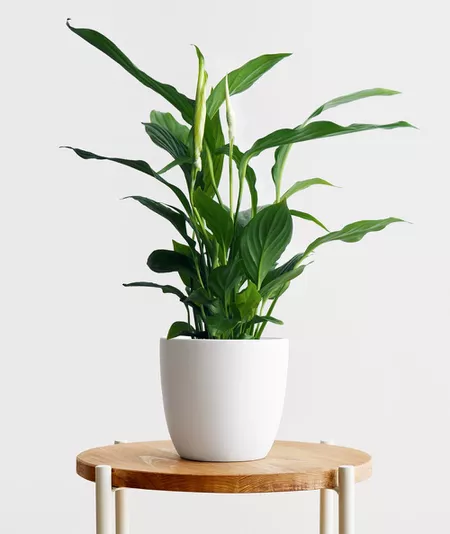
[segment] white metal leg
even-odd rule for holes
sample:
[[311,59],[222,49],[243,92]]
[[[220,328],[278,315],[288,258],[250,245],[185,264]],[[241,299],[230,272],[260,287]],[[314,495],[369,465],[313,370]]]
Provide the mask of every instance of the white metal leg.
[[354,466],[341,466],[338,473],[339,495],[339,534],[355,534],[355,471]]
[[[116,534],[129,534],[129,515],[128,506],[127,491],[123,488],[115,490],[115,510],[116,530]],[[115,441],[115,444],[126,443],[126,441]]]
[[113,534],[113,518],[112,507],[113,499],[112,484],[111,467],[107,465],[100,465],[95,467],[95,473],[96,511],[96,534]]
[[[335,491],[328,489],[321,489],[320,492],[320,534],[334,534],[335,530]],[[332,441],[321,441],[322,444],[332,444]]]

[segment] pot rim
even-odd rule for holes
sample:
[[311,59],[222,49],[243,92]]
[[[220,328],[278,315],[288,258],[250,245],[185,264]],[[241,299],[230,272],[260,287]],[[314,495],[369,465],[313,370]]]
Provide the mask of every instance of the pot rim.
[[289,341],[289,338],[269,337],[265,337],[261,339],[196,339],[198,338],[193,339],[188,337],[168,339],[162,336],[160,339],[161,342],[184,342],[207,343],[211,342],[230,343],[234,343],[238,342],[243,343],[253,343],[255,342],[260,343],[270,341]]

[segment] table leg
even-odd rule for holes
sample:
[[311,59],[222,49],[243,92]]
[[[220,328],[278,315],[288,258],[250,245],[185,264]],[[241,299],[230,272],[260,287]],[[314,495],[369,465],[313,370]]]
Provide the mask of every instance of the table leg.
[[[332,489],[321,489],[320,492],[320,534],[334,534],[335,530],[335,494],[334,496],[335,491]],[[322,444],[332,444],[332,441],[321,441]]]
[[[115,512],[116,530],[116,534],[129,534],[129,518],[127,492],[124,488],[117,488],[115,491]],[[127,441],[116,440],[115,444],[123,443],[127,443]]]
[[339,509],[339,534],[355,534],[355,471],[354,466],[340,466],[338,473],[338,477]]
[[96,534],[113,534],[113,512],[112,507],[113,503],[112,474],[111,467],[107,465],[100,465],[95,467],[95,483],[96,505]]

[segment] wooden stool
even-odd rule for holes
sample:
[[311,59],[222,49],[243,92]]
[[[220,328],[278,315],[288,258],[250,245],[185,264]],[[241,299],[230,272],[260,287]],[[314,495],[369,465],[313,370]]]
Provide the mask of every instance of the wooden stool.
[[339,534],[354,534],[354,493],[355,483],[368,479],[371,475],[371,458],[367,453],[349,448],[336,446],[326,443],[309,443],[277,441],[266,459],[248,462],[216,463],[188,461],[179,457],[170,441],[130,443],[118,442],[112,445],[88,450],[77,456],[77,472],[81,477],[96,483],[96,534],[113,534],[113,496],[115,492],[115,534],[129,534],[127,506],[125,488],[171,491],[221,493],[259,493],[320,490],[320,534],[334,534],[334,491],[339,495]]

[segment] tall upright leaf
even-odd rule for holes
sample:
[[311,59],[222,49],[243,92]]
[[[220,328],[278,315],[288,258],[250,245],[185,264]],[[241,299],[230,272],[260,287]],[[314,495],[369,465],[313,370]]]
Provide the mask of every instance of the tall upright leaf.
[[242,258],[244,267],[249,277],[256,285],[259,290],[266,275],[273,267],[291,240],[292,232],[292,217],[285,203],[278,203],[267,207],[261,210],[248,224],[244,229],[240,241],[240,254]]
[[185,125],[179,123],[173,116],[173,115],[167,112],[161,112],[154,110],[150,112],[150,119],[151,123],[157,124],[162,127],[169,131],[182,143],[187,146],[188,144],[189,128]]
[[134,65],[128,57],[110,40],[96,30],[81,28],[76,28],[71,26],[68,19],[66,23],[70,30],[99,50],[116,62],[130,74],[144,85],[162,96],[176,108],[180,111],[184,119],[191,125],[193,121],[194,111],[194,101],[185,96],[172,86],[158,81],[151,77]]
[[194,194],[194,204],[199,213],[205,220],[207,225],[220,245],[222,246],[224,251],[227,251],[233,238],[234,226],[229,212],[200,189],[197,189]]
[[70,149],[83,159],[92,159],[110,161],[132,168],[151,176],[171,189],[178,198],[188,214],[191,214],[191,208],[187,198],[180,188],[170,183],[153,170],[148,163],[142,160],[131,160],[120,158],[114,158],[102,156],[81,149],[68,146],[60,147]]
[[[281,60],[291,55],[290,53],[283,53],[279,54],[268,54],[260,56],[251,60],[239,68],[234,70],[228,74],[229,94],[232,95],[240,93],[252,86],[261,76],[277,64]],[[225,100],[225,77],[216,85],[207,101],[207,110],[210,117],[215,115]]]

